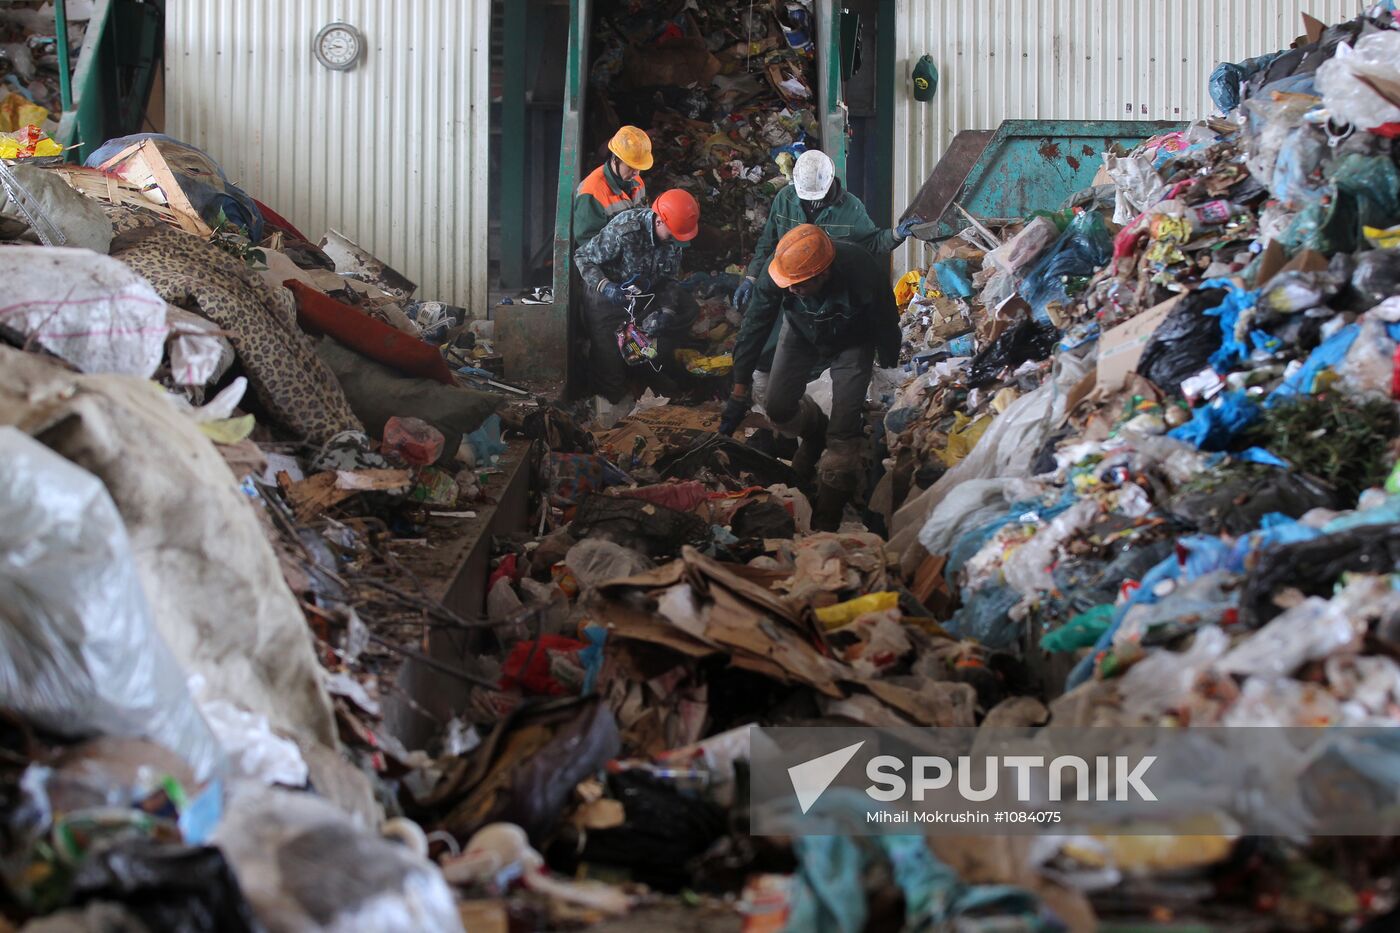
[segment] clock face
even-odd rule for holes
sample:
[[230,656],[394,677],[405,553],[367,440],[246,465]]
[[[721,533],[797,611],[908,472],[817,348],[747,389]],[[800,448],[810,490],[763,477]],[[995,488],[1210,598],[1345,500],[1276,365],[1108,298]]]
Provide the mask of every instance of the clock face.
[[314,50],[317,58],[323,65],[334,70],[347,70],[353,67],[359,58],[363,47],[360,33],[352,26],[342,23],[333,23],[322,29],[315,39]]

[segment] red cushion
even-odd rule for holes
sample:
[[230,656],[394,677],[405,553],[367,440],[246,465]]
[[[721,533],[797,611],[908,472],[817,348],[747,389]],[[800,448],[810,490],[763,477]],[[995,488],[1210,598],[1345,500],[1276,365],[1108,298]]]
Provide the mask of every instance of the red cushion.
[[456,384],[452,373],[436,348],[373,318],[296,280],[288,280],[283,284],[293,292],[297,299],[299,324],[308,332],[326,334],[360,354],[409,375],[432,379],[447,385]]

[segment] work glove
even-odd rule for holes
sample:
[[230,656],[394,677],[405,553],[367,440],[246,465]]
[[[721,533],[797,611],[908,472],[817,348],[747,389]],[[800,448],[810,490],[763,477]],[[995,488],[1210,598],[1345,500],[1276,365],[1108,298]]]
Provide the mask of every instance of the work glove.
[[628,297],[625,288],[617,283],[610,281],[605,281],[599,290],[603,297],[614,304],[622,305],[626,304]]
[[919,226],[925,223],[924,219],[916,215],[913,215],[901,222],[895,229],[895,234],[898,240],[902,242],[912,234],[914,227]]
[[733,306],[742,312],[747,306],[752,296],[755,285],[755,278],[746,275],[733,294]]
[[736,384],[730,397],[723,408],[719,429],[719,433],[726,436],[732,436],[748,413],[751,406],[750,387]]
[[606,280],[600,289],[601,294],[610,301],[616,304],[625,305],[631,296],[629,289],[636,284],[639,276],[635,274],[619,284]]

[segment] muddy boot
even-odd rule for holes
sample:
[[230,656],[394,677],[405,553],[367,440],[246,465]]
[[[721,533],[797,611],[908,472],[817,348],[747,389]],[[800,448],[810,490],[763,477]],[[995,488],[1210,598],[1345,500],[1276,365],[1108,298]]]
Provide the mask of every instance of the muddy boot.
[[835,439],[830,442],[817,464],[817,487],[815,497],[812,524],[815,531],[835,531],[839,529],[846,505],[854,499],[860,479],[861,442],[848,439]]

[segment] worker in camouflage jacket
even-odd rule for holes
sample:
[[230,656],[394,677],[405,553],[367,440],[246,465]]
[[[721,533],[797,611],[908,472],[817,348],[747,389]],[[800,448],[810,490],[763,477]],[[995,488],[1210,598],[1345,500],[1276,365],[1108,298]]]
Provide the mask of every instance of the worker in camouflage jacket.
[[[674,364],[674,351],[687,335],[699,311],[694,299],[680,287],[677,281],[686,244],[698,233],[699,207],[693,196],[681,189],[672,189],[659,196],[652,207],[636,208],[617,214],[593,239],[575,251],[575,264],[584,283],[585,322],[590,342],[589,376],[593,393],[616,405],[628,395],[629,370],[618,344],[617,334],[628,322],[629,306],[643,332],[657,342],[658,360],[665,373],[668,362],[673,373],[681,369]],[[635,293],[654,295],[649,304],[643,299],[633,303]]]

